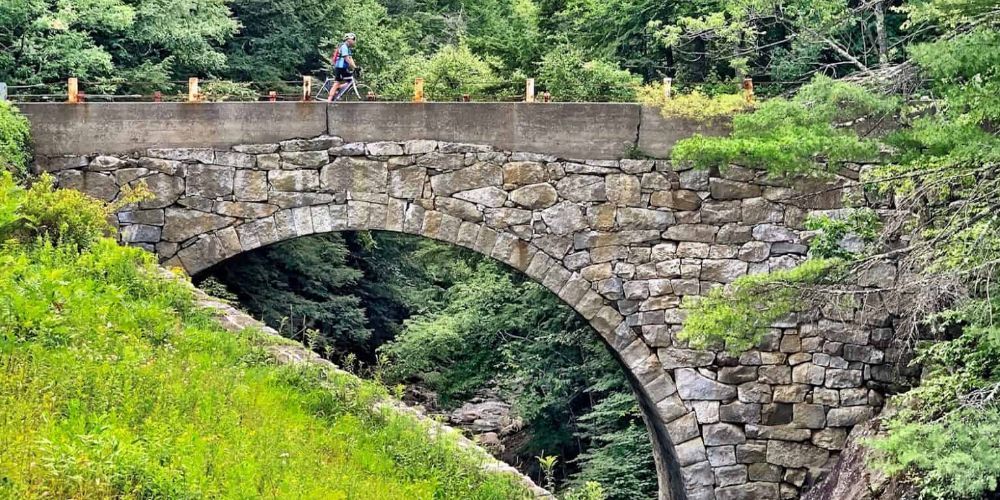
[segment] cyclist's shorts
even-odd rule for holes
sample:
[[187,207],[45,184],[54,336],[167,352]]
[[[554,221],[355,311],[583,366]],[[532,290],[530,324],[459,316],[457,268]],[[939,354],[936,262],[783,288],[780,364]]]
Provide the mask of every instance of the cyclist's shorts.
[[335,68],[334,77],[337,82],[343,82],[348,81],[353,79],[353,71],[348,67],[343,68]]

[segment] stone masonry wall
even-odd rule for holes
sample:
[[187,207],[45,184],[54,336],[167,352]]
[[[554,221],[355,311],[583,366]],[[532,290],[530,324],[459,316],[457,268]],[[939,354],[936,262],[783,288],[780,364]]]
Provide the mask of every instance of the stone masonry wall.
[[[136,155],[40,158],[37,169],[53,173],[62,187],[78,189],[105,200],[115,200],[126,186],[145,183],[156,196],[117,213],[122,241],[156,251],[164,264],[196,273],[241,252],[304,235],[342,230],[387,230],[417,234],[465,246],[513,266],[553,291],[592,324],[632,377],[655,447],[662,498],[731,499],[795,498],[834,464],[851,427],[872,417],[909,357],[892,342],[892,308],[875,299],[829,306],[776,323],[758,347],[739,356],[691,349],[676,337],[685,317],[680,302],[745,275],[793,267],[806,257],[804,217],[816,210],[836,212],[845,193],[855,189],[856,169],[828,178],[770,178],[763,172],[734,167],[721,172],[694,169],[662,160],[586,160],[495,150],[485,146],[421,140],[402,142],[346,143],[337,137],[323,136],[267,144],[237,145],[226,151],[207,149],[150,149]],[[888,262],[872,267],[858,284],[876,289],[893,284],[897,269]]]

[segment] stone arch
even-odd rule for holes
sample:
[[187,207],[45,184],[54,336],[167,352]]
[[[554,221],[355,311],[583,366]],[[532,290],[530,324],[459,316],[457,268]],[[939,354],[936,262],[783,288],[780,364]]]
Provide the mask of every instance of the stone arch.
[[[338,137],[320,136],[265,144],[238,145],[222,151],[209,148],[151,148],[132,155],[41,158],[40,170],[54,171],[61,186],[75,188],[109,201],[119,196],[124,186],[144,182],[156,196],[117,213],[123,241],[157,252],[165,265],[181,267],[193,274],[241,252],[304,235],[345,230],[385,230],[425,236],[469,248],[515,267],[553,292],[591,323],[621,364],[635,391],[653,443],[662,499],[792,498],[831,465],[851,427],[871,416],[895,378],[895,362],[905,366],[909,358],[887,359],[903,352],[892,343],[890,314],[866,304],[829,307],[775,323],[760,345],[737,358],[722,352],[692,350],[675,336],[685,317],[679,299],[701,294],[745,274],[789,267],[805,258],[803,218],[812,210],[837,209],[858,172],[848,169],[835,178],[771,178],[763,172],[735,167],[722,171],[695,170],[663,160],[583,160],[532,153],[498,151],[489,146],[422,140],[399,142],[346,143]],[[895,280],[896,268],[885,262],[873,267],[862,285],[885,286]]]
[[[697,425],[679,397],[671,376],[663,370],[655,353],[627,323],[612,302],[593,291],[591,282],[570,271],[558,260],[551,257],[529,241],[508,231],[491,229],[486,223],[465,221],[449,214],[409,204],[398,217],[390,217],[373,203],[348,201],[343,204],[332,203],[295,208],[235,226],[228,226],[197,236],[192,244],[179,252],[173,263],[193,275],[246,251],[305,236],[340,231],[389,231],[425,237],[460,246],[509,265],[554,293],[592,326],[621,366],[638,401],[652,442],[661,498],[667,500],[694,498],[690,487],[686,488],[673,444],[677,438],[689,441],[697,439]],[[688,415],[686,425],[664,425]],[[688,453],[695,443],[684,445]]]

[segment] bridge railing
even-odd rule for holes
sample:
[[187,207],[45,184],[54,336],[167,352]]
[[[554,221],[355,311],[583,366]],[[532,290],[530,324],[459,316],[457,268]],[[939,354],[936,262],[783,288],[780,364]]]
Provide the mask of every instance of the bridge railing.
[[[6,93],[0,91],[0,99],[15,102],[63,102],[73,104],[92,102],[253,102],[312,101],[319,93],[325,81],[321,76],[304,75],[301,80],[238,82],[193,77],[186,80],[141,81],[109,80],[87,81],[72,77],[63,82],[43,83],[27,85],[4,85]],[[411,95],[403,95],[397,88],[390,96],[379,94],[376,89],[365,88],[361,99],[370,101],[399,102],[515,102],[537,103],[558,102],[634,102],[638,85],[622,85],[600,89],[586,99],[566,99],[545,89],[536,89],[535,79],[464,81],[458,86],[439,80],[416,78],[413,82]],[[663,93],[663,98],[669,100],[677,88],[673,78],[664,78],[656,91]],[[752,78],[744,78],[740,86],[745,99],[751,103],[755,98],[755,84]],[[789,84],[793,82],[765,82],[768,86]]]

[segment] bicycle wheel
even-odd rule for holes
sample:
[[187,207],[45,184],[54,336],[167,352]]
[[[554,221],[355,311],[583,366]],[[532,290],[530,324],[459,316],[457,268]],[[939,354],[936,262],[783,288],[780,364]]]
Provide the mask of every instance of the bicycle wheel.
[[341,90],[339,98],[335,101],[342,102],[356,102],[360,100],[359,95],[356,84],[352,83],[350,86]]

